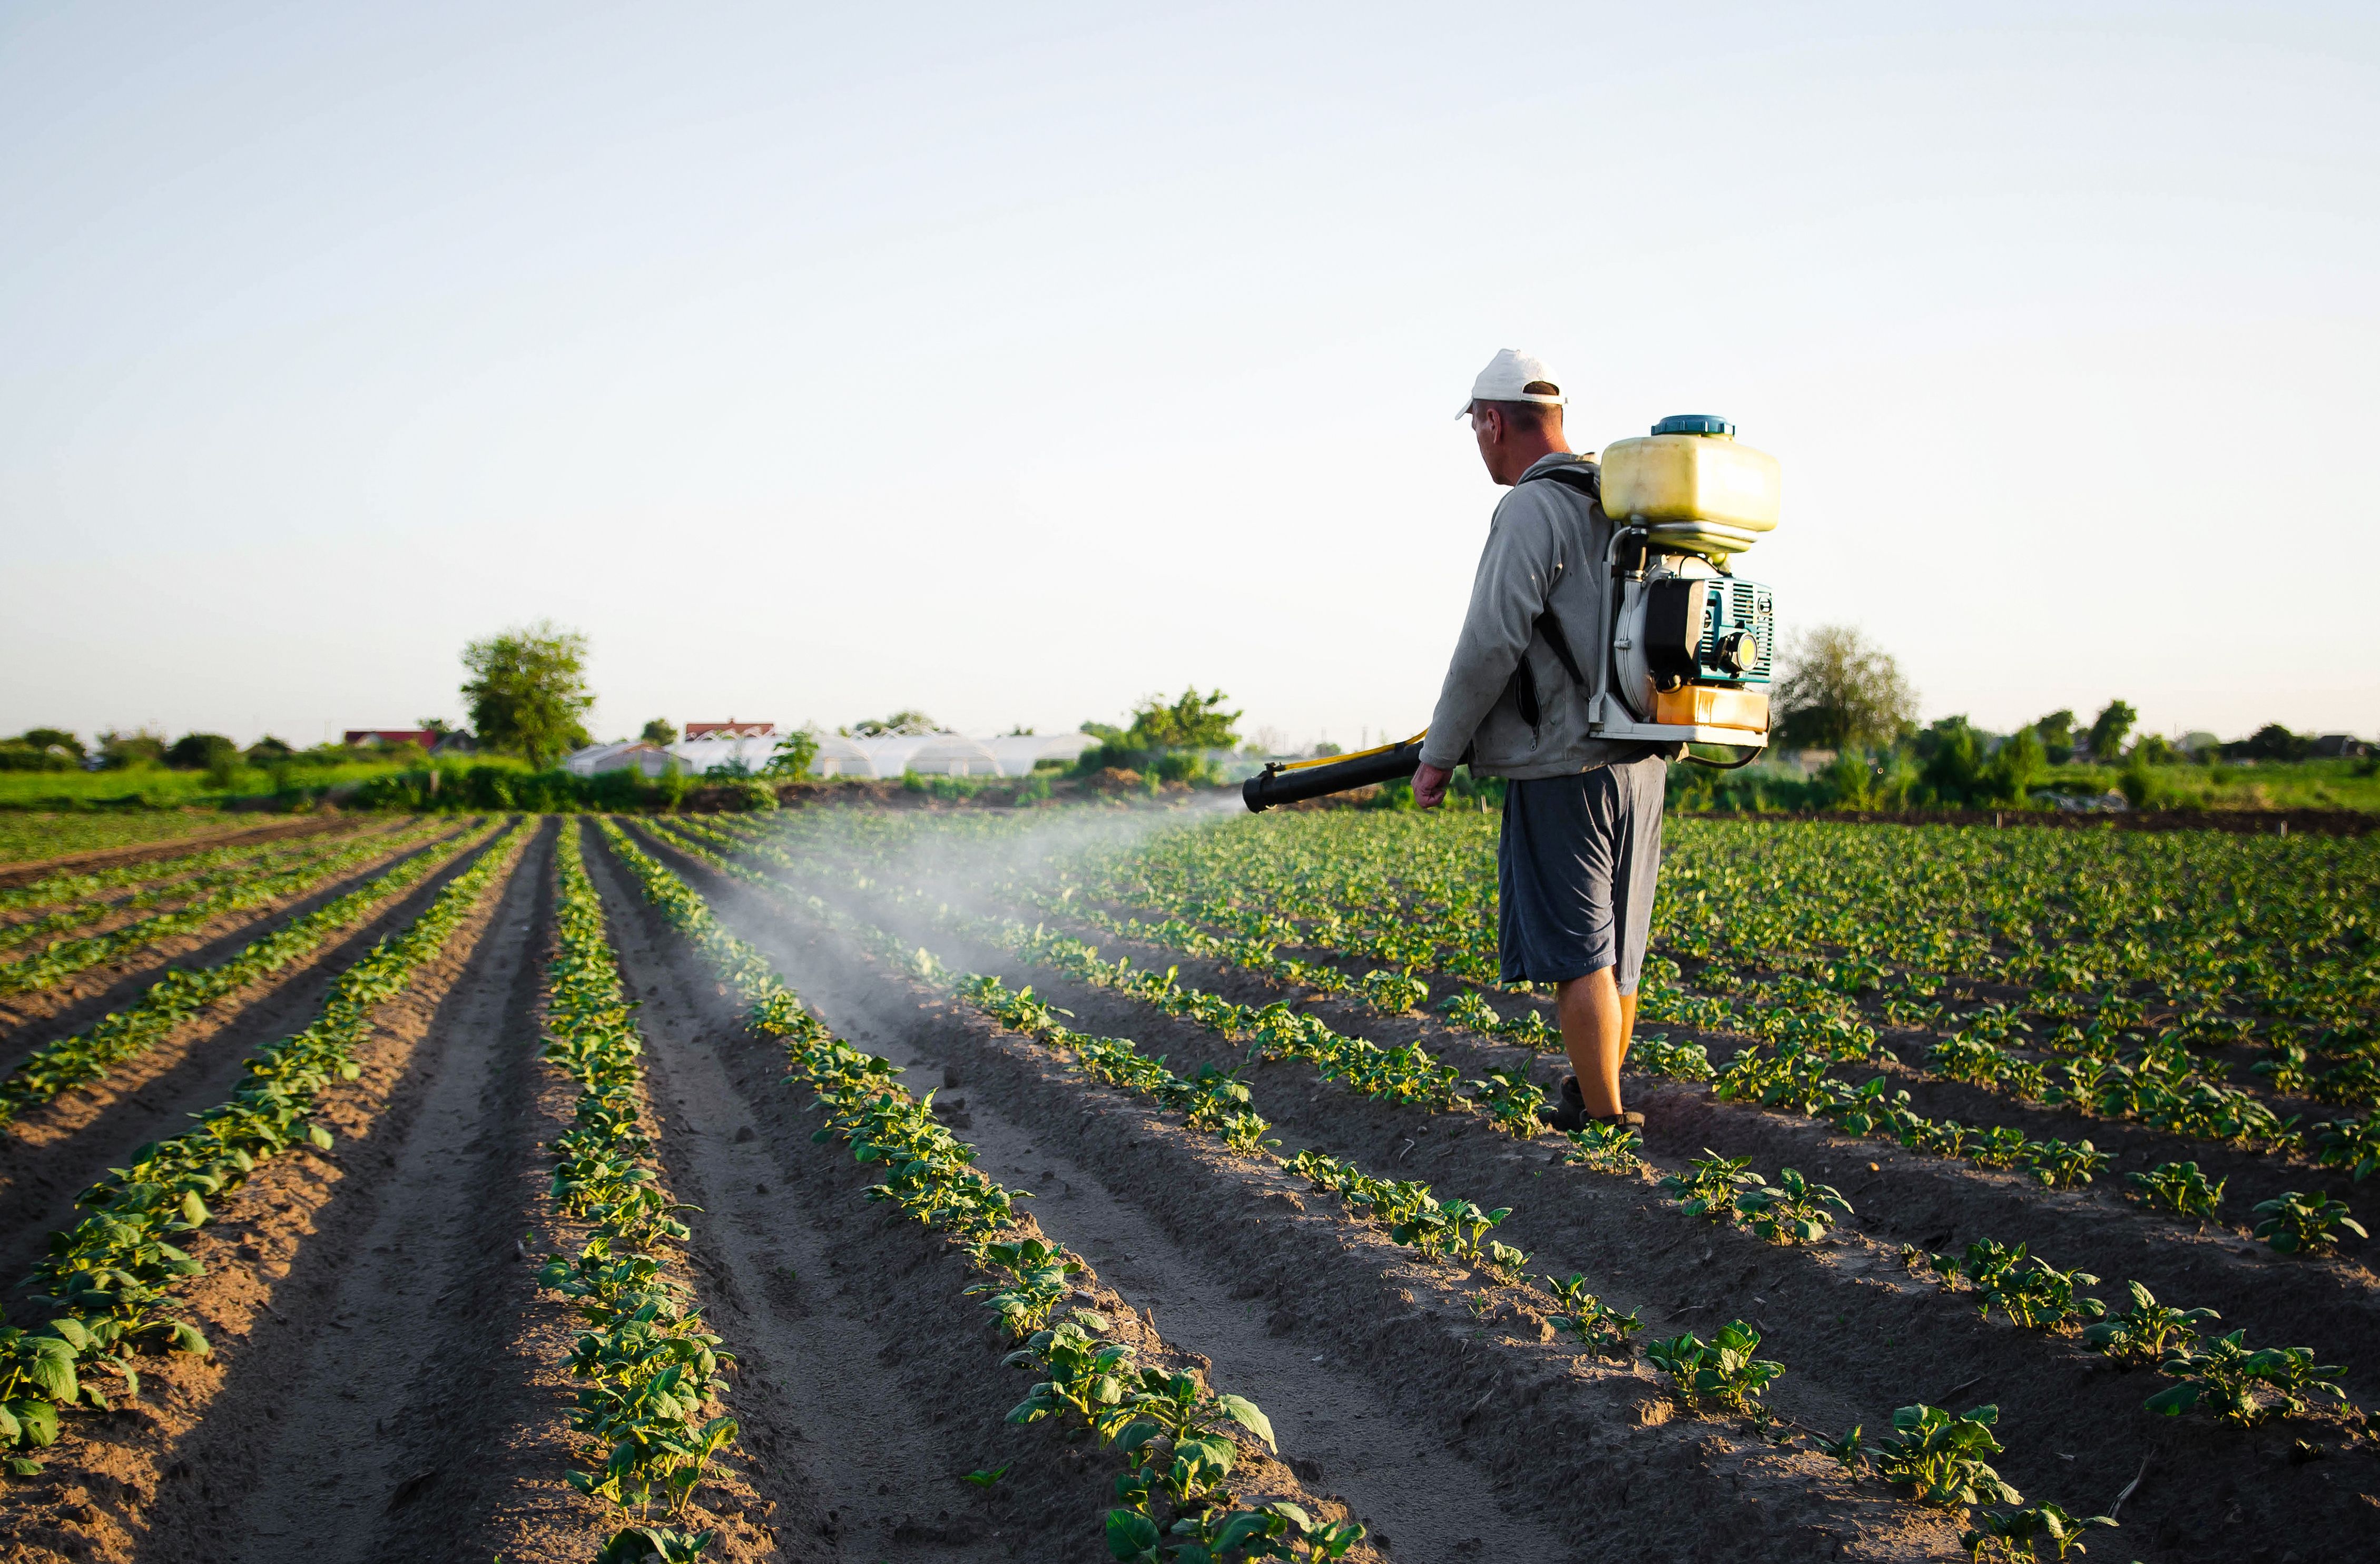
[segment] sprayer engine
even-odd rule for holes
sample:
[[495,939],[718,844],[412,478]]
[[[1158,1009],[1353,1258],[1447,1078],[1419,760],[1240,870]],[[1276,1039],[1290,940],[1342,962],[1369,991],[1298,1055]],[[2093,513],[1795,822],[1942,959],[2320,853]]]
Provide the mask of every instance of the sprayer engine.
[[[1700,555],[1656,555],[1642,537],[1616,552],[1617,613],[1600,686],[1590,703],[1590,720],[1601,736],[1694,742],[1758,747],[1767,742],[1768,685],[1772,676],[1776,634],[1773,593],[1768,588],[1722,573]],[[1637,731],[1655,728],[1695,731],[1658,734]]]

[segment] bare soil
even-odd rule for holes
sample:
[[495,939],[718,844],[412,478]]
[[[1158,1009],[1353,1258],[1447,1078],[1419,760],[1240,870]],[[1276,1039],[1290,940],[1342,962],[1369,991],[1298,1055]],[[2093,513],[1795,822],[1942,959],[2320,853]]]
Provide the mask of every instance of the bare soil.
[[[1054,1425],[1004,1421],[1026,1389],[956,1244],[861,1194],[878,1173],[811,1137],[808,1094],[581,821],[540,822],[469,924],[381,1015],[358,1081],[327,1095],[336,1147],[269,1162],[189,1244],[208,1267],[187,1294],[213,1352],[144,1362],[145,1394],[114,1414],[74,1413],[42,1477],[0,1486],[0,1562],[388,1564],[424,1558],[585,1564],[610,1531],[601,1508],[569,1488],[572,1312],[534,1282],[539,1261],[578,1239],[546,1200],[547,1141],[569,1119],[571,1091],[538,1057],[556,832],[580,831],[639,1018],[658,1175],[692,1211],[685,1274],[736,1362],[726,1400],[742,1438],[695,1502],[733,1564],[1098,1559],[1118,1458]],[[1091,1263],[1079,1303],[1103,1310],[1145,1362],[1194,1372],[1265,1407],[1281,1450],[1243,1469],[1243,1491],[1366,1522],[1366,1560],[1956,1558],[1959,1522],[1734,1419],[1682,1412],[1641,1357],[1596,1357],[1551,1328],[1547,1296],[1421,1260],[1267,1158],[1241,1155],[871,959],[844,936],[651,843],[842,1036],[899,1062],[995,1178],[1034,1193],[1035,1226]],[[1285,1153],[1310,1146],[1514,1214],[1500,1231],[1546,1273],[1581,1273],[1657,1337],[1746,1319],[1789,1371],[1768,1397],[1789,1434],[1881,1428],[1904,1402],[2001,1406],[2002,1472],[2031,1497],[2096,1512],[2141,1479],[2095,1552],[2143,1560],[2306,1559],[2380,1555],[2380,1464],[2358,1418],[2289,1418],[2246,1432],[2143,1413],[2153,1376],[2112,1372],[2066,1336],[2017,1330],[1910,1275],[1897,1255],[1992,1236],[2150,1286],[2171,1303],[2215,1306],[2258,1342],[2309,1342],[2365,1376],[2380,1340],[2380,1286],[2362,1265],[2277,1261],[2231,1230],[2143,1215],[2096,1189],[2063,1194],[1665,1084],[1632,1082],[1655,1172],[1597,1175],[1472,1119],[1373,1103],[1281,1061],[1246,1076]],[[246,1053],[310,1018],[333,973],[428,902],[457,863],[329,952],[188,1027],[120,1079],[29,1117],[0,1150],[0,1260],[20,1276],[90,1177],[225,1094]],[[1788,1250],[1685,1218],[1654,1182],[1706,1146],[1837,1182],[1858,1209],[1829,1243]],[[1204,1027],[967,943],[876,897],[837,899],[962,965],[1034,984],[1086,1031],[1131,1037],[1183,1073],[1243,1052]],[[1289,997],[1346,1033],[1427,1045],[1471,1074],[1527,1057],[1420,1017],[1388,1018],[1154,948],[1119,948],[1245,1003]],[[2160,1153],[2113,1136],[2127,1162]]]

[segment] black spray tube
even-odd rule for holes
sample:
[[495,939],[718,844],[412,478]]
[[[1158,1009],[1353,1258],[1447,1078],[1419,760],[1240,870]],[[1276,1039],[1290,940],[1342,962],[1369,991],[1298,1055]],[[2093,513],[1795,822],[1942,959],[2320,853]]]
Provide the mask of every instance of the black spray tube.
[[1323,760],[1272,764],[1243,783],[1243,799],[1251,812],[1413,776],[1421,762],[1423,735],[1401,743]]

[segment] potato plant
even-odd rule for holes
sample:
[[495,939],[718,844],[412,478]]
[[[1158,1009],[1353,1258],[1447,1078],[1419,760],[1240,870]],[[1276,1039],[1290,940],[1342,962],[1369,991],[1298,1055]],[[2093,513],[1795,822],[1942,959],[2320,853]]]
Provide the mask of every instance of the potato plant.
[[1726,1158],[1706,1148],[1704,1158],[1690,1159],[1688,1173],[1664,1176],[1658,1187],[1688,1215],[1717,1224],[1735,1215],[1738,1188],[1759,1182],[1759,1176],[1749,1171],[1750,1158]]
[[2278,1254],[2325,1254],[2335,1248],[2341,1232],[2368,1237],[2366,1230],[2353,1218],[2346,1204],[2334,1198],[2289,1191],[2255,1206],[2254,1236]]
[[2022,1504],[2022,1494],[2004,1481],[1985,1458],[2002,1451],[1992,1432],[1999,1409],[1987,1404],[1956,1415],[1937,1407],[1913,1403],[1895,1410],[1892,1419],[1894,1432],[1878,1439],[1870,1460],[1877,1474],[1888,1483],[1908,1487],[1920,1504],[1957,1509],[1975,1504]]
[[[2080,1538],[2084,1529],[2095,1527],[2114,1528],[2118,1522],[2104,1514],[2077,1518],[2054,1503],[2046,1502],[2038,1506],[1999,1513],[1985,1512],[1960,1539],[1976,1564],[1993,1557],[2012,1563],[2018,1560],[2062,1559],[2089,1552]],[[2045,1546],[2054,1551],[2043,1553]]]
[[[0,996],[51,988],[69,976],[148,944],[192,931],[226,914],[256,908],[290,895],[298,895],[388,853],[396,843],[376,836],[360,842],[340,838],[306,854],[292,867],[249,874],[167,912],[158,913],[103,934],[54,941],[36,954],[0,966]],[[445,828],[435,822],[414,828],[406,838],[418,839]]]
[[1757,1182],[1736,1195],[1736,1208],[1748,1229],[1768,1242],[1787,1244],[1816,1243],[1826,1237],[1837,1215],[1851,1215],[1852,1206],[1832,1185],[1810,1182],[1797,1170],[1782,1169],[1777,1185]]
[[[137,1001],[71,1035],[35,1048],[0,1080],[0,1125],[74,1087],[98,1082],[194,1017],[204,1007],[257,984],[293,961],[310,953],[486,838],[473,834],[414,855],[301,917],[259,937],[223,962],[202,968],[172,967],[149,986]],[[382,851],[407,839],[382,838]]]
[[2219,1206],[2227,1180],[2207,1181],[2195,1160],[2162,1164],[2148,1173],[2128,1173],[2126,1196],[2136,1203],[2202,1218],[2212,1217]]
[[1957,1291],[1962,1283],[1977,1295],[1979,1315],[1985,1316],[1996,1307],[2013,1324],[2024,1328],[2055,1328],[2077,1319],[2095,1320],[2107,1313],[2104,1302],[2078,1295],[2078,1288],[2095,1285],[2100,1279],[2078,1269],[2060,1270],[2030,1255],[2026,1244],[2009,1246],[1988,1239],[1971,1243],[1962,1255],[1935,1255],[1929,1262],[1944,1287]]
[[2319,1365],[2311,1348],[2247,1348],[2244,1328],[2204,1342],[2183,1346],[2158,1364],[2158,1373],[2180,1382],[2150,1397],[2144,1404],[2149,1411],[2174,1416],[2201,1404],[2226,1423],[2247,1427],[2277,1414],[2296,1414],[2304,1412],[2309,1396],[2345,1400],[2345,1391],[2337,1382],[2346,1372],[2342,1365]]
[[1589,1291],[1584,1275],[1574,1274],[1565,1281],[1548,1276],[1541,1279],[1564,1312],[1549,1317],[1549,1323],[1597,1352],[1625,1355],[1629,1349],[1628,1339],[1644,1328],[1634,1311],[1620,1312],[1598,1299]]
[[2137,1281],[2127,1282],[2131,1306],[2084,1328],[2082,1339],[2085,1347],[2128,1365],[2149,1365],[2186,1351],[2197,1341],[2201,1326],[2219,1322],[2220,1315],[2212,1309],[2178,1310],[2159,1303],[2150,1291]]
[[[539,1281],[571,1299],[585,1325],[565,1362],[572,1378],[581,1381],[570,1426],[590,1443],[590,1463],[566,1474],[574,1488],[610,1506],[621,1522],[645,1522],[657,1503],[673,1519],[683,1513],[712,1459],[737,1437],[735,1420],[715,1410],[733,1360],[694,1309],[673,1247],[689,1235],[650,1165],[651,1145],[639,1121],[642,1042],[604,927],[601,908],[572,830],[564,831],[556,856],[556,953],[547,965],[546,1061],[577,1085],[572,1124],[551,1144],[556,1161],[548,1194],[560,1209],[591,1224],[577,1257],[548,1256]],[[645,1530],[625,1524],[613,1545],[625,1547]]]
[[[840,1040],[799,1003],[756,951],[721,927],[702,898],[607,819],[598,822],[609,844],[651,902],[746,1005],[755,1031],[783,1042],[796,1078],[814,1088],[829,1122],[813,1139],[846,1141],[856,1155],[899,1161],[901,1174],[868,1194],[896,1203],[1018,1280],[1017,1269],[1042,1256],[1012,1237],[1014,1192],[1006,1191],[971,1169],[975,1151],[925,1115],[898,1112],[907,1095],[894,1081],[898,1067]],[[1198,1564],[1226,1558],[1333,1558],[1342,1556],[1365,1533],[1359,1522],[1316,1525],[1298,1507],[1277,1502],[1246,1510],[1214,1485],[1229,1473],[1213,1471],[1211,1442],[1179,1461],[1164,1445],[1151,1449],[1147,1461],[1165,1458],[1162,1484],[1203,1496],[1200,1505],[1163,1524],[1142,1508],[1110,1511],[1101,1531],[1113,1557]],[[1109,1323],[1093,1312],[1077,1310],[1069,1318],[1036,1330],[1014,1360],[1046,1373],[1016,1412],[1045,1398],[1044,1416],[1075,1413],[1106,1443],[1133,1426],[1141,1400],[1160,1393],[1146,1372],[1130,1369],[1128,1349],[1099,1340]],[[1244,1398],[1217,1396],[1212,1410],[1270,1444],[1270,1427]],[[906,952],[905,967],[938,981],[948,981],[929,954]],[[1174,1411],[1182,1404],[1168,1376],[1161,1391]],[[1042,1350],[1057,1343],[1066,1331],[1064,1354],[1054,1359]],[[1119,1478],[1133,1478],[1144,1465],[1136,1446],[1132,1468]],[[1222,1431],[1202,1423],[1200,1439]]]
[[1714,1404],[1759,1421],[1767,1415],[1759,1400],[1768,1386],[1786,1372],[1782,1364],[1755,1357],[1761,1336],[1740,1319],[1721,1328],[1707,1344],[1691,1332],[1646,1344],[1645,1358],[1670,1378],[1674,1393],[1690,1411]]
[[1603,1172],[1633,1174],[1645,1167],[1642,1156],[1643,1141],[1640,1133],[1627,1126],[1589,1122],[1566,1134],[1573,1148],[1565,1156],[1568,1162]]
[[411,924],[374,947],[336,977],[310,1025],[259,1050],[227,1101],[200,1114],[192,1129],[146,1146],[78,1197],[87,1217],[50,1236],[47,1254],[22,1284],[30,1307],[51,1316],[42,1328],[10,1338],[6,1401],[19,1449],[55,1438],[58,1413],[80,1402],[103,1410],[109,1404],[101,1375],[112,1375],[128,1394],[138,1389],[133,1358],[141,1351],[209,1352],[204,1335],[181,1316],[175,1283],[200,1272],[200,1263],[169,1241],[212,1219],[208,1201],[242,1183],[258,1166],[301,1145],[330,1150],[332,1134],[312,1118],[322,1090],[361,1073],[352,1055],[370,1035],[375,1008],[406,988],[415,971],[439,952],[512,856],[517,829],[448,884]]

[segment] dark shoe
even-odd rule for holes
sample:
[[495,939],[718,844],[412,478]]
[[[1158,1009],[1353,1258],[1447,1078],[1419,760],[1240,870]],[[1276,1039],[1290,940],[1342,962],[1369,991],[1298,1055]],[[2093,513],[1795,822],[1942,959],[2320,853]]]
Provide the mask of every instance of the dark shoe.
[[1611,1116],[1591,1117],[1585,1112],[1582,1093],[1574,1075],[1565,1075],[1560,1084],[1555,1103],[1540,1107],[1538,1113],[1541,1122],[1562,1133],[1574,1132],[1589,1122],[1640,1129],[1645,1121],[1642,1112],[1624,1111]]
[[1560,1132],[1567,1134],[1581,1128],[1586,1120],[1581,1090],[1575,1075],[1565,1075],[1560,1082],[1553,1103],[1539,1107],[1538,1113],[1541,1121]]

